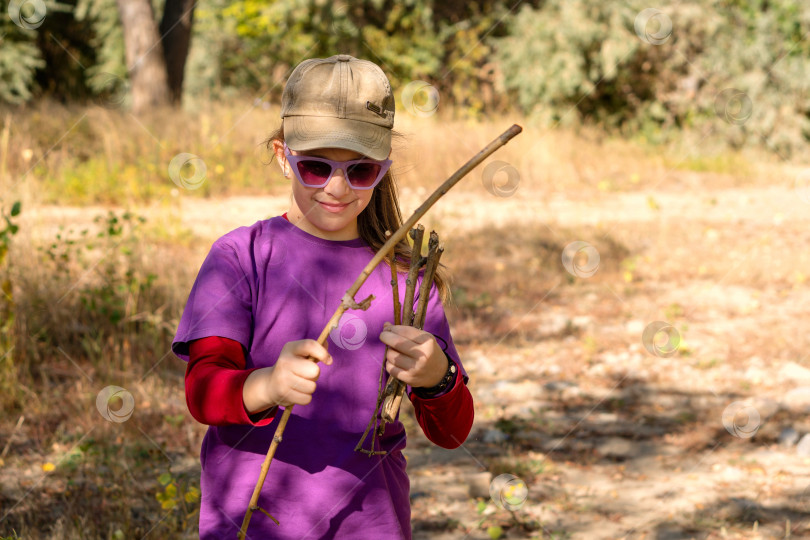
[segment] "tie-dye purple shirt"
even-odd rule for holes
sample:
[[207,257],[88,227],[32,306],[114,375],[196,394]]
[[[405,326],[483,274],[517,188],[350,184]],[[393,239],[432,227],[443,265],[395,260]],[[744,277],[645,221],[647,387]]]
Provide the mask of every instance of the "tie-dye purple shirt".
[[[381,441],[385,456],[373,456],[353,451],[368,423],[376,403],[385,345],[378,339],[385,321],[394,322],[390,269],[384,262],[377,266],[355,296],[356,302],[375,295],[369,310],[347,310],[326,343],[335,363],[321,367],[321,374],[311,404],[295,406],[264,483],[258,504],[281,522],[277,525],[259,511],[252,515],[247,538],[278,539],[374,538],[378,540],[411,538],[409,484],[403,450],[407,440],[402,422],[389,423]],[[307,233],[279,216],[231,231],[214,242],[192,286],[171,350],[187,363],[190,341],[209,336],[221,336],[241,342],[246,351],[246,368],[272,366],[285,343],[302,339],[317,339],[347,291],[374,254],[362,238],[343,241],[326,240]],[[270,425],[209,426],[201,447],[201,482],[200,539],[236,538],[280,417],[280,411]],[[446,353],[464,370],[452,340],[444,311],[434,284],[430,290],[424,329],[447,342]],[[405,275],[400,273],[400,302],[404,299]]]

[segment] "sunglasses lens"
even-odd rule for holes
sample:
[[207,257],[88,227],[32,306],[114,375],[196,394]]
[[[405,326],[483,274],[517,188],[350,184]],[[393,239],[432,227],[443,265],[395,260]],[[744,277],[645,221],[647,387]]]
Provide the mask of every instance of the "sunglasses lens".
[[349,167],[347,173],[349,181],[355,186],[363,188],[371,186],[378,177],[381,167],[379,164],[369,163],[360,163]]
[[302,160],[297,164],[300,177],[303,182],[308,185],[321,185],[327,179],[332,171],[332,169],[330,165],[326,163],[312,160]]

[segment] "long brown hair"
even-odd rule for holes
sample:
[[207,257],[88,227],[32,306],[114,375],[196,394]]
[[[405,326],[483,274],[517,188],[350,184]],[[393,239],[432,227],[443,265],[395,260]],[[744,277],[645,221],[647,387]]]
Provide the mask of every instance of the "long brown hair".
[[[368,245],[374,254],[387,242],[385,231],[395,232],[401,227],[404,221],[400,210],[397,184],[390,168],[380,182],[373,190],[369,205],[358,215],[357,222],[359,235]],[[394,251],[396,263],[396,270],[407,274],[410,264],[411,246],[405,237],[394,246]],[[434,274],[434,280],[442,303],[446,304],[451,298],[450,288],[445,266],[440,262]],[[273,143],[274,139],[284,143],[284,132],[283,125],[262,142],[271,153],[271,163],[274,156]],[[403,137],[399,133],[391,131],[394,137]],[[399,287],[404,288],[404,282]],[[388,263],[388,259],[383,259]]]

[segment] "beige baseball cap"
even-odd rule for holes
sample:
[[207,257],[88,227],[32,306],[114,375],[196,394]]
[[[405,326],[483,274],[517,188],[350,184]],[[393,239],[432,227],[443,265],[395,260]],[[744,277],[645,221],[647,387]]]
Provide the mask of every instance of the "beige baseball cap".
[[281,116],[283,123],[285,141],[292,150],[303,151],[329,147],[353,150],[374,159],[387,159],[391,149],[391,137],[394,120],[395,106],[390,84],[382,69],[372,62],[342,54],[323,59],[317,58],[302,61],[293,71],[288,80],[282,95]]

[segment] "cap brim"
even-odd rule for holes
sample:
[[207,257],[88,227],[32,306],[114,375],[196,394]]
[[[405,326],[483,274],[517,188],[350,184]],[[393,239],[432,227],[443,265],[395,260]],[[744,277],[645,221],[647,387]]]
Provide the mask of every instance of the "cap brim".
[[305,151],[320,148],[340,148],[355,151],[376,160],[383,160],[389,156],[391,148],[391,129],[362,121],[329,117],[299,116],[288,116],[283,119],[284,136],[287,146],[291,149],[297,151]]

